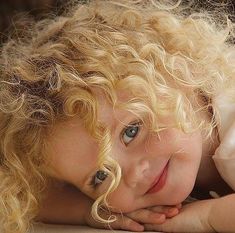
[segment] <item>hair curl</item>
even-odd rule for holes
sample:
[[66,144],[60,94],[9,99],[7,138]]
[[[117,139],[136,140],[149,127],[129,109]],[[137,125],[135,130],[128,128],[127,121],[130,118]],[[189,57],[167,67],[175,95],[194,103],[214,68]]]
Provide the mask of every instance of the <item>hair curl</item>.
[[[11,39],[1,47],[0,70],[0,215],[5,232],[21,233],[26,232],[37,212],[42,190],[46,188],[47,179],[46,170],[48,163],[46,152],[46,137],[52,127],[59,121],[65,121],[72,116],[77,115],[82,119],[92,136],[96,137],[100,144],[99,165],[114,178],[108,191],[96,200],[93,206],[93,216],[100,221],[106,221],[99,217],[98,209],[101,204],[107,204],[106,198],[117,186],[121,176],[121,169],[110,155],[112,143],[109,130],[99,125],[96,119],[98,104],[92,88],[96,87],[102,90],[114,108],[120,108],[132,112],[155,132],[163,130],[158,121],[163,117],[174,116],[173,127],[177,127],[188,133],[199,128],[205,131],[208,137],[216,124],[214,120],[215,109],[210,123],[202,121],[197,115],[202,111],[211,110],[213,97],[228,88],[233,91],[235,74],[234,47],[230,42],[233,37],[233,25],[227,18],[226,25],[221,21],[216,21],[211,13],[199,12],[186,15],[182,9],[186,9],[185,5],[174,4],[170,1],[165,5],[153,0],[124,0],[120,1],[108,0],[95,0],[88,3],[74,5],[65,15],[39,21],[31,25],[24,37]],[[116,92],[127,89],[132,97],[125,103],[118,102]],[[199,96],[203,98],[203,105],[199,103]]]

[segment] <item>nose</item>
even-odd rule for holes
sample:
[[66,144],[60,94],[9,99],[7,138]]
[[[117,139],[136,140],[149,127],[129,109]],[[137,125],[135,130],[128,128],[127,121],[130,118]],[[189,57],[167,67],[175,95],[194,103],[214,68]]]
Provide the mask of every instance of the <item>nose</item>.
[[135,188],[137,184],[144,180],[147,176],[149,170],[150,164],[148,160],[144,159],[142,160],[135,162],[137,163],[130,164],[130,166],[124,171],[123,172],[123,178],[125,182],[129,187],[134,188]]

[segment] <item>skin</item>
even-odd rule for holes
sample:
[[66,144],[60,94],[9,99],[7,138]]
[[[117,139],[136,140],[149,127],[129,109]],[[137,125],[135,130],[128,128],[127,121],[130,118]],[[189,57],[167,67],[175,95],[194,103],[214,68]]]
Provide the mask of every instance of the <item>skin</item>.
[[[190,135],[171,127],[171,119],[165,119],[159,122],[170,127],[166,130],[162,131],[157,135],[149,132],[147,128],[141,126],[137,134],[131,140],[127,136],[127,129],[123,130],[124,126],[136,122],[135,116],[127,112],[112,108],[101,93],[96,92],[99,102],[98,120],[112,131],[112,155],[119,163],[122,169],[122,180],[116,191],[110,195],[109,202],[113,207],[117,220],[111,224],[112,229],[120,229],[132,231],[140,231],[187,232],[219,232],[223,231],[230,232],[235,228],[234,221],[234,206],[235,194],[223,180],[220,176],[211,157],[220,143],[216,130],[214,130],[209,140],[202,140],[201,131]],[[59,186],[52,185],[47,194],[47,198],[42,204],[38,220],[47,223],[58,223],[87,225],[97,228],[106,228],[110,229],[110,225],[100,223],[94,220],[91,214],[90,209],[94,199],[106,190],[110,180],[106,178],[102,184],[92,188],[91,182],[98,169],[96,163],[99,149],[97,143],[88,133],[77,116],[66,122],[57,124],[53,129],[49,138],[49,148],[48,155],[50,155],[53,172],[49,174],[61,182]],[[210,189],[221,195],[227,196],[215,199],[207,199],[183,205],[175,205],[185,199],[189,194],[193,186],[208,193]],[[155,172],[161,173],[166,161],[169,165],[166,184],[160,191],[152,194],[146,193],[150,185],[150,180]],[[210,121],[210,114],[205,112],[201,114],[200,119]],[[119,93],[119,100],[125,102],[129,97]],[[105,218],[110,217],[110,213],[102,212],[100,214]],[[124,213],[120,215],[120,210]]]
[[[119,164],[122,169],[122,179],[117,189],[110,195],[108,200],[109,204],[119,211],[126,213],[142,208],[159,205],[175,205],[183,201],[190,193],[194,187],[201,160],[202,154],[209,152],[208,142],[203,143],[201,133],[198,131],[190,135],[186,134],[175,128],[171,128],[161,131],[158,135],[151,133],[145,126],[140,126],[138,133],[127,146],[124,142],[126,140],[121,133],[126,125],[138,121],[134,115],[124,110],[114,110],[100,93],[97,93],[98,103],[99,103],[98,120],[111,130],[113,143],[112,150],[112,155]],[[84,193],[95,200],[99,195],[105,191],[109,183],[109,177],[106,178],[103,183],[96,186],[96,188],[90,185],[92,178],[97,173],[97,159],[99,148],[97,142],[89,134],[78,117],[75,117],[66,122],[59,123],[55,126],[49,138],[49,144],[48,153],[51,159],[51,163],[53,170],[53,176],[58,179],[72,184]],[[164,187],[159,191],[155,193],[147,193],[155,179],[160,175],[168,162],[167,178]],[[121,96],[120,101],[126,99]],[[170,122],[169,118],[164,124]]]

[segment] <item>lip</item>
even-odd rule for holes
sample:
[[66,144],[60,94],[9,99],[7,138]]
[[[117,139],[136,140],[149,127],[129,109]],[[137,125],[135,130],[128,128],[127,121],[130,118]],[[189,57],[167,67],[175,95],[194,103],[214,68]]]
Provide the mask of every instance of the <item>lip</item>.
[[161,190],[164,186],[166,182],[167,176],[168,166],[169,162],[167,162],[166,166],[165,166],[160,174],[160,175],[157,176],[150,188],[146,193],[147,194],[155,193]]

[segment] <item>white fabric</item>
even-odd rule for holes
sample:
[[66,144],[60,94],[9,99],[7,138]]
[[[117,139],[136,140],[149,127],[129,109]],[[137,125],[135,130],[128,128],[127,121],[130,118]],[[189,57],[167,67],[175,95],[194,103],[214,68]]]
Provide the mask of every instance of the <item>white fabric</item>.
[[222,177],[233,190],[235,190],[235,103],[229,95],[225,95],[224,93],[219,95],[215,98],[214,103],[220,115],[220,119],[217,119],[219,123],[219,127],[218,127],[220,139],[221,142],[219,147],[215,150],[215,155],[212,157],[219,172]]

